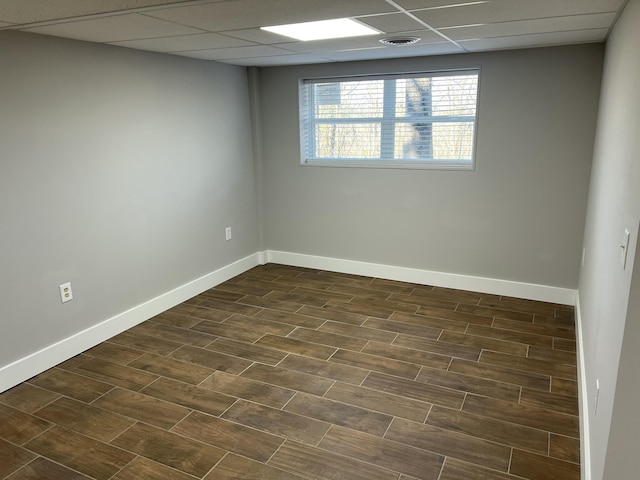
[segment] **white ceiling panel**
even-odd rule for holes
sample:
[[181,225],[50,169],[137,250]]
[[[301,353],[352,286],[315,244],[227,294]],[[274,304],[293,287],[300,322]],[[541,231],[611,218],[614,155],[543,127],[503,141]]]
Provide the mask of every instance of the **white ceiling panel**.
[[381,31],[387,33],[395,33],[413,30],[423,29],[424,26],[409,16],[401,13],[395,13],[393,14],[387,14],[362,17],[358,17],[357,20]]
[[454,40],[489,38],[532,34],[595,29],[607,29],[615,17],[615,13],[606,13],[604,14],[585,15],[562,17],[555,17],[540,19],[486,24],[464,27],[444,28],[440,30],[450,38]]
[[[0,0],[0,30],[18,30],[150,51],[182,55],[240,65],[270,65],[416,56],[449,53],[604,41],[627,0]],[[380,35],[310,42],[299,42],[289,38],[260,30],[261,26],[330,19],[342,17],[354,18],[385,33]],[[383,36],[415,36],[423,38],[417,45],[395,48],[382,46],[377,41]]]
[[190,0],[0,0],[0,20],[19,24],[40,22],[49,20],[70,18],[102,13],[116,12],[126,10],[162,5],[182,3]]
[[322,0],[297,0],[293,2],[289,0],[237,0],[228,2],[189,6],[158,10],[148,13],[153,16],[178,23],[195,26],[207,30],[217,32],[316,20],[320,20],[396,11],[393,7],[383,0]]
[[172,23],[138,14],[120,15],[51,25],[26,29],[25,31],[36,33],[90,41],[105,42],[110,42],[167,36],[203,33],[197,29]]
[[493,38],[461,41],[460,44],[466,49],[470,51],[480,51],[523,48],[548,46],[602,41],[607,33],[606,29],[595,30],[562,32],[547,34],[540,34]]
[[175,36],[117,42],[111,42],[112,45],[122,46],[130,48],[160,52],[178,52],[182,51],[195,50],[238,47],[255,45],[255,43],[214,33],[203,33],[203,34]]
[[261,46],[255,46],[231,48],[200,50],[180,52],[180,55],[187,56],[193,58],[197,58],[209,60],[221,60],[246,58],[267,56],[286,55],[290,53],[295,53],[287,50],[273,47],[260,45]]
[[433,27],[439,28],[444,27],[513,21],[571,15],[616,12],[615,4],[622,5],[624,0],[509,0],[493,0],[488,2],[463,5],[455,7],[413,11],[414,15]]

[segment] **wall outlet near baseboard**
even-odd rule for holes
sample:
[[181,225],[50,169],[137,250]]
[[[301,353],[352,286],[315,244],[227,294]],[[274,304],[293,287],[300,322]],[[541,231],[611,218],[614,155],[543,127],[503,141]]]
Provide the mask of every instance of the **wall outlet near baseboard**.
[[73,295],[70,282],[67,282],[67,283],[59,285],[60,295],[62,303],[65,303],[73,299]]
[[226,241],[228,241],[232,239],[232,232],[231,227],[226,227],[225,230],[225,237]]

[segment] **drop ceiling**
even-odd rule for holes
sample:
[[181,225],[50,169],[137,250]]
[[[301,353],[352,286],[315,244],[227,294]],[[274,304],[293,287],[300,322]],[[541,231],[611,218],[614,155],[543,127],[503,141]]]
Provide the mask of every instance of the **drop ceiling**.
[[[297,0],[0,0],[0,30],[15,30],[67,38],[246,66],[269,66],[458,53],[605,41],[626,0]],[[303,42],[263,31],[259,27],[345,17],[353,18],[380,31],[379,35],[351,38]],[[396,47],[383,45],[377,40],[391,36],[416,36],[422,39],[414,45]]]

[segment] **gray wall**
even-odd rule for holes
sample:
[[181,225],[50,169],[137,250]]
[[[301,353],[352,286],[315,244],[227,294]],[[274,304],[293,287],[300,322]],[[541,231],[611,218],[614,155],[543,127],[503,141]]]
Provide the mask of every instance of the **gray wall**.
[[[637,323],[640,312],[637,298],[629,305],[631,278],[640,275],[639,268],[634,266],[640,209],[640,107],[638,46],[640,42],[640,0],[631,0],[617,24],[607,44],[599,115],[584,241],[586,251],[585,264],[580,274],[579,295],[583,334],[588,411],[591,445],[591,467],[593,480],[637,478],[638,440],[639,433],[637,404],[640,339]],[[632,233],[627,269],[623,270],[620,263],[620,245],[625,227]],[[597,413],[595,413],[595,380],[600,379],[600,392]],[[634,278],[636,296],[638,278]],[[628,441],[630,446],[620,450]],[[609,436],[612,417],[614,421]],[[629,401],[635,405],[629,409]]]
[[[246,71],[238,67],[29,34],[0,31],[0,297],[0,367],[194,279],[258,251],[258,239]],[[58,285],[71,280],[76,299],[62,306],[59,298]],[[234,241],[225,242],[224,226],[233,226]]]
[[[411,59],[260,69],[264,176],[265,242],[268,249],[570,288],[577,288],[586,203],[601,74],[603,47],[599,45],[577,46]],[[410,71],[481,66],[476,170],[471,172],[310,167],[299,166],[298,108],[298,78],[373,72]]]

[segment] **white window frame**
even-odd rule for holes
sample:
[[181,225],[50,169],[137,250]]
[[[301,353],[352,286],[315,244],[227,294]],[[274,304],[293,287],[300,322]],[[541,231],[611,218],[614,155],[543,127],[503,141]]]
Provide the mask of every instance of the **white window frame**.
[[[480,67],[470,67],[462,69],[441,70],[403,73],[343,76],[337,77],[307,78],[299,79],[299,112],[301,165],[309,166],[384,168],[430,169],[447,170],[475,170],[475,163],[481,76]],[[416,159],[406,160],[389,158],[381,134],[381,158],[369,159],[311,158],[308,153],[315,150],[313,146],[314,138],[314,128],[316,123],[331,123],[333,119],[325,119],[319,120],[312,117],[313,107],[313,99],[312,90],[309,85],[321,83],[361,80],[398,79],[460,75],[468,75],[475,74],[478,78],[476,94],[476,104],[475,115],[455,117],[449,116],[432,116],[422,118],[434,122],[473,122],[473,135],[470,159],[443,160],[439,159]],[[347,119],[346,123],[381,123],[383,129],[401,122],[406,122],[406,117],[395,117],[395,103],[387,105],[387,96],[384,100],[385,105],[383,117],[368,118],[364,117]],[[345,123],[345,119],[340,119],[340,123]],[[387,112],[393,112],[389,116]]]

